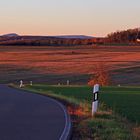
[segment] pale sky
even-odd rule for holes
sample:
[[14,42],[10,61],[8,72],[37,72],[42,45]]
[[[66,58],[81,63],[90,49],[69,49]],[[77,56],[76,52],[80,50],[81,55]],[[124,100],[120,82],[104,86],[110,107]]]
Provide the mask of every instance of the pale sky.
[[140,27],[140,0],[0,0],[0,34],[13,33],[17,33],[21,35],[84,35],[101,36],[105,36],[109,33],[119,30],[124,30],[124,29]]

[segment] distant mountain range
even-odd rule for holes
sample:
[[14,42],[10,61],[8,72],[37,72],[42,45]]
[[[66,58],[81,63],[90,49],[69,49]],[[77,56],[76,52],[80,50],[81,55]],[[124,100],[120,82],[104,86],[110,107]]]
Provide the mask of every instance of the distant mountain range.
[[[41,36],[44,37],[53,37],[58,38],[71,39],[90,39],[95,38],[93,36],[79,35],[62,35],[58,36]],[[21,36],[15,33],[11,33],[9,34],[5,34],[0,36],[7,37],[16,37]]]
[[14,33],[9,33],[11,34],[7,34],[1,35],[4,37],[15,37],[20,36],[18,34]]
[[65,35],[61,36],[53,36],[59,38],[72,39],[90,39],[95,38],[91,36],[79,35]]
[[40,46],[44,45],[53,46],[58,46],[65,45],[63,46],[78,45],[89,45],[93,44],[97,41],[101,43],[103,40],[103,38],[96,38],[91,36],[79,35],[71,35],[55,36],[21,36],[15,33],[11,33],[9,34],[1,35],[0,38],[0,45],[29,45]]

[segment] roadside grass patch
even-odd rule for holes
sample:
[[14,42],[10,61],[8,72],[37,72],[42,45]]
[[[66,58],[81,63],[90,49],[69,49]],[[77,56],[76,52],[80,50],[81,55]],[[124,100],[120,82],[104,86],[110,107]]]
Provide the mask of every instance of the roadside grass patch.
[[[102,108],[104,109],[109,107],[110,108],[115,112],[119,113],[120,114],[124,117],[133,122],[137,124],[140,124],[140,113],[139,108],[140,110],[140,88],[138,87],[102,87],[100,90],[99,98],[100,100],[100,108]],[[83,102],[85,102],[91,106],[92,98],[92,88],[85,86],[52,86],[40,85],[37,85],[33,86],[27,86],[26,88],[31,90],[38,91],[40,92],[41,90],[44,94],[48,94],[50,95],[59,97],[64,98],[69,101],[77,104],[81,104],[82,106]]]
[[77,119],[74,125],[74,134],[72,139],[75,140],[86,140],[90,139],[101,140],[137,140],[140,138],[139,135],[140,131],[139,127],[140,123],[140,111],[139,113],[140,106],[139,101],[140,103],[140,88],[138,87],[101,87],[100,91],[99,100],[100,100],[99,109],[97,113],[95,115],[93,119],[91,116],[91,112],[92,92],[92,88],[85,86],[57,86],[39,85],[36,85],[32,86],[26,86],[25,89],[28,90],[41,94],[48,96],[50,96],[71,103],[73,107],[72,108],[68,106],[68,110],[72,116],[72,118]]
[[[80,134],[81,137],[84,138],[88,137],[89,138],[103,139],[113,140],[114,139],[124,139],[122,140],[127,139],[127,140],[131,137],[127,134],[129,134],[129,132],[124,130],[122,127],[122,130],[120,125],[119,127],[117,122],[116,124],[116,122],[111,120],[112,121],[108,120],[92,119],[91,120],[87,120],[82,122],[79,126],[79,129],[82,130]],[[86,130],[83,129],[87,128],[86,129]],[[87,132],[88,130],[88,134]]]

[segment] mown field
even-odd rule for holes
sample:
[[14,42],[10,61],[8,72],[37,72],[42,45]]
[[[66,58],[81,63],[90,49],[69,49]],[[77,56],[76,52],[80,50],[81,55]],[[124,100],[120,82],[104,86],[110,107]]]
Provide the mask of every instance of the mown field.
[[[104,103],[106,106],[110,108],[115,112],[119,114],[123,117],[127,118],[129,121],[140,125],[140,87],[102,87],[100,91],[100,93],[99,97],[100,103]],[[36,91],[45,93],[45,91],[47,95],[47,91],[50,94],[55,94],[58,96],[65,96],[72,99],[82,102],[88,102],[90,105],[92,101],[92,88],[84,86],[79,87],[55,86],[37,85],[33,85],[35,86],[29,87],[28,88]]]
[[0,46],[0,83],[18,82],[22,79],[25,83],[31,80],[35,83],[39,83],[58,84],[58,83],[65,84],[68,79],[71,84],[87,84],[88,81],[91,75],[94,74],[96,65],[103,64],[107,65],[108,69],[109,70],[113,80],[113,85],[119,85],[117,84],[126,85],[140,85],[140,46],[71,46],[63,47],[33,46]]

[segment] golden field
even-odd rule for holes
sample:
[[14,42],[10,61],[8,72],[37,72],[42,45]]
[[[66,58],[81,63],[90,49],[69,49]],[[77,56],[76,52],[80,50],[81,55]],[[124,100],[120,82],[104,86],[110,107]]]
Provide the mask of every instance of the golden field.
[[31,46],[0,46],[0,81],[4,83],[11,82],[15,82],[21,79],[27,81],[32,80],[35,82],[48,82],[48,84],[54,83],[56,84],[60,82],[64,84],[66,80],[70,80],[74,84],[86,84],[91,74],[93,74],[95,66],[99,64],[107,65],[108,69],[109,69],[112,76],[113,82],[114,84],[135,85],[140,85],[140,46],[91,46],[69,47],[63,47]]

